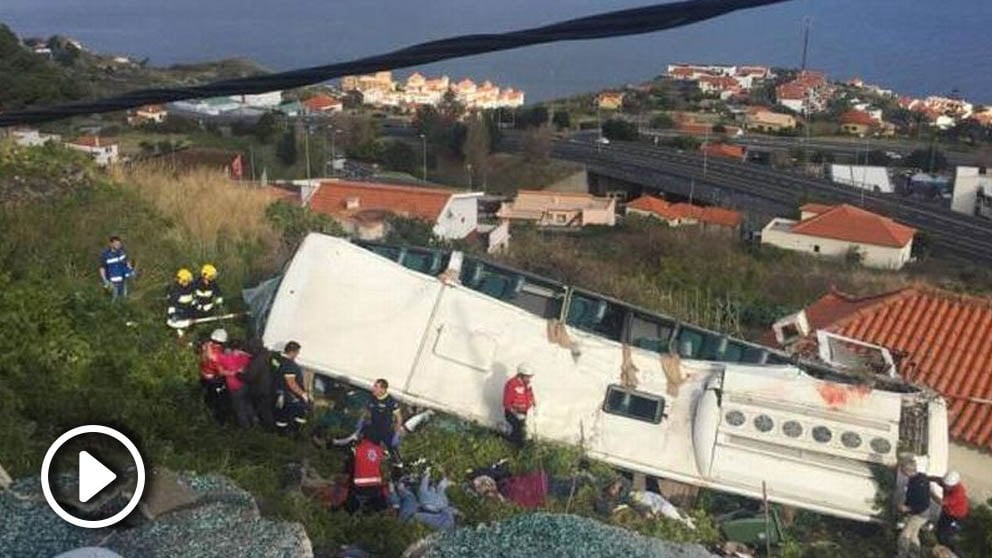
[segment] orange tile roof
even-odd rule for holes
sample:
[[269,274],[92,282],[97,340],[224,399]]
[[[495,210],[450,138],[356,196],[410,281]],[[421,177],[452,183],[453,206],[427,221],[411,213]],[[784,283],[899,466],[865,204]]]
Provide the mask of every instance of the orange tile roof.
[[850,110],[843,113],[840,117],[840,124],[849,124],[870,126],[874,126],[876,122],[867,112],[856,110]]
[[70,141],[71,144],[79,146],[92,147],[108,147],[116,144],[116,141],[112,138],[100,138],[99,136],[85,135]]
[[898,223],[886,217],[846,204],[842,204],[820,214],[800,222],[791,228],[791,233],[882,246],[901,248],[912,240],[916,230],[912,228]]
[[908,380],[929,386],[948,400],[950,435],[953,439],[992,450],[992,299],[962,296],[927,288],[912,287],[873,297],[857,298],[833,291],[805,309],[811,326],[882,346],[903,354],[899,372]]
[[738,160],[743,160],[745,156],[746,150],[745,146],[720,143],[711,143],[701,146],[700,150],[711,156],[730,158]]
[[798,100],[805,99],[807,95],[807,87],[801,84],[790,82],[780,85],[776,90],[776,95],[777,99],[787,99]]
[[736,211],[722,208],[697,206],[686,203],[670,203],[662,199],[651,196],[642,196],[626,205],[630,209],[654,213],[665,220],[686,219],[694,219],[704,223],[732,227],[738,227],[743,220],[742,214]]
[[313,111],[324,111],[341,104],[341,102],[330,96],[322,94],[304,100],[302,103],[304,106]]
[[[358,213],[373,210],[388,211],[399,216],[419,218],[432,222],[436,221],[450,198],[455,192],[448,190],[418,187],[342,181],[324,181],[310,199],[309,205],[312,210],[335,217],[350,218]],[[348,201],[353,199],[358,201],[357,207],[348,209]]]

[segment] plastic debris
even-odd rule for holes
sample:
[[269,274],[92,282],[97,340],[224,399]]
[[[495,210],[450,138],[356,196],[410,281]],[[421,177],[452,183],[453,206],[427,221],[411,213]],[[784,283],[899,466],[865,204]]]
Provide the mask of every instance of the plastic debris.
[[16,480],[11,487],[25,499],[17,498],[8,491],[0,492],[0,556],[49,558],[63,552],[90,546],[99,546],[124,556],[225,558],[232,556],[246,556],[270,558],[311,558],[313,554],[311,544],[301,524],[263,520],[252,496],[224,476],[181,474],[176,479],[198,496],[195,503],[162,515],[153,521],[146,521],[130,528],[89,530],[75,527],[59,519],[43,500],[39,479],[35,477]]
[[417,554],[426,558],[470,558],[478,556],[498,556],[507,558],[539,556],[543,558],[631,558],[711,558],[715,556],[699,545],[675,543],[641,535],[579,516],[557,514],[537,513],[518,516],[503,522],[471,528],[464,528],[443,535],[420,547]]

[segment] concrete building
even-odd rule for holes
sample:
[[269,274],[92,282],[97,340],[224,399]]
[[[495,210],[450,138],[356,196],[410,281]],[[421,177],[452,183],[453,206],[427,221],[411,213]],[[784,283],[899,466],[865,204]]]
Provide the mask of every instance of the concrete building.
[[136,109],[128,114],[127,121],[129,125],[136,126],[148,123],[163,123],[167,117],[168,113],[163,105],[146,105]]
[[928,386],[947,400],[950,438],[949,465],[961,473],[972,501],[986,501],[992,494],[992,426],[992,375],[992,298],[967,296],[930,288],[910,287],[873,296],[855,296],[833,290],[799,312],[778,320],[774,329],[776,343],[796,354],[807,355],[818,350],[816,331],[823,330],[887,348],[898,360],[897,373],[909,382]]
[[862,264],[868,267],[887,269],[899,269],[911,259],[912,242],[916,231],[889,218],[848,205],[829,206],[818,204],[808,204],[801,207],[802,216],[800,221],[775,217],[762,231],[761,242],[778,248],[843,259],[853,253],[857,253]]
[[759,107],[753,110],[749,110],[745,116],[745,125],[747,129],[762,132],[776,132],[788,129],[795,129],[797,122],[794,116],[786,114],[773,112]]
[[623,103],[624,93],[620,92],[603,92],[598,95],[597,100],[597,108],[605,110],[617,110],[621,108]]
[[976,215],[992,219],[992,175],[987,167],[976,167],[958,166],[956,169],[951,206],[952,210],[963,214]]
[[388,231],[388,219],[392,216],[420,219],[432,224],[432,233],[439,238],[454,240],[466,238],[478,229],[478,198],[482,196],[482,192],[466,193],[442,189],[332,180],[322,180],[308,192],[303,193],[304,204],[312,210],[332,217],[351,233],[361,238],[372,240],[382,238]]
[[573,228],[594,225],[614,226],[616,221],[616,200],[612,198],[600,198],[590,194],[524,190],[519,190],[514,201],[502,203],[497,215],[500,219],[530,221],[540,226],[562,228]]

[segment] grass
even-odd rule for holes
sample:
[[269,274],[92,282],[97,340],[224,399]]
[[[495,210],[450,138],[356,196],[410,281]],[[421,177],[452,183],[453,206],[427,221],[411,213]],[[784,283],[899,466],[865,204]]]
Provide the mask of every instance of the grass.
[[[489,157],[489,168],[484,181],[482,176],[478,174],[472,181],[473,188],[492,194],[514,195],[518,189],[541,189],[582,170],[583,166],[561,161],[552,160],[542,163],[530,162],[518,155],[497,153]],[[438,168],[428,173],[432,181],[460,188],[469,188],[469,179],[463,162],[452,157],[439,157]]]

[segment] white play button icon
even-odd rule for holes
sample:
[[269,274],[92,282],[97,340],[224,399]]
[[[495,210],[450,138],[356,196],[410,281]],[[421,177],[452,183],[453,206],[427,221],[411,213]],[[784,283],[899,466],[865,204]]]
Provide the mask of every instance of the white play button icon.
[[117,474],[112,471],[104,465],[87,451],[81,451],[79,454],[79,474],[78,478],[79,500],[84,503],[88,501],[117,478]]
[[[48,504],[57,515],[70,524],[84,528],[107,528],[123,520],[139,505],[145,486],[145,469],[143,460],[135,444],[118,430],[102,425],[86,425],[74,428],[58,437],[45,454],[41,470],[42,491]],[[72,485],[57,481],[67,476],[75,476],[78,487],[78,494]],[[117,503],[121,496],[129,499],[122,507]],[[60,464],[53,469],[54,462]]]

